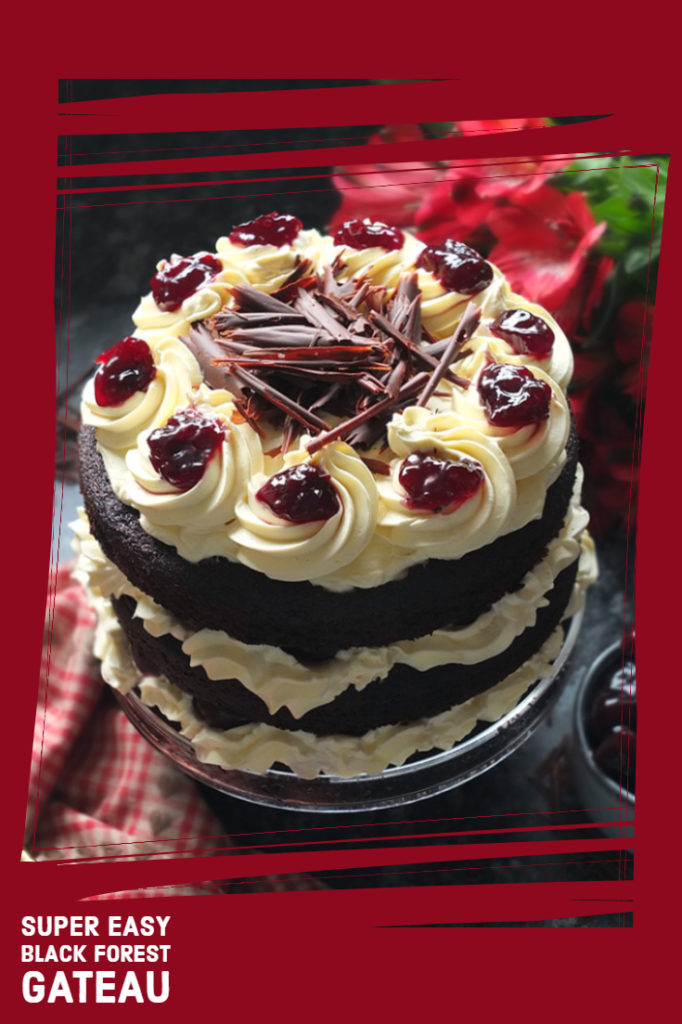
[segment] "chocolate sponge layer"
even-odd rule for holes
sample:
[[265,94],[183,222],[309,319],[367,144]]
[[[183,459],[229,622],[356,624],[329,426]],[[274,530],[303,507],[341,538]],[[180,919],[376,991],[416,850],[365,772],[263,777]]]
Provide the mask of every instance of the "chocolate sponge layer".
[[334,734],[360,735],[380,725],[403,723],[435,715],[488,689],[514,671],[536,653],[561,620],[571,594],[577,569],[577,561],[560,573],[544,607],[539,609],[535,624],[527,629],[500,655],[474,665],[444,665],[422,672],[402,664],[396,665],[385,679],[373,682],[360,691],[351,686],[334,700],[310,711],[297,720],[285,707],[270,715],[264,702],[235,679],[210,681],[201,667],[191,667],[179,641],[168,635],[156,639],[146,632],[140,619],[133,618],[135,603],[130,597],[113,598],[112,604],[120,623],[130,642],[136,664],[144,674],[163,675],[194,698],[195,711],[210,725],[224,729],[248,722],[263,722],[288,730],[302,729],[319,735]]
[[222,557],[212,557],[193,563],[182,559],[173,548],[151,537],[140,527],[138,511],[122,503],[113,492],[96,445],[94,428],[84,427],[79,442],[82,493],[91,528],[103,550],[133,584],[173,614],[190,630],[205,628],[223,630],[244,642],[276,645],[306,661],[323,661],[341,649],[354,646],[381,646],[426,634],[437,628],[469,624],[505,593],[517,588],[527,571],[543,557],[549,541],[559,532],[572,494],[579,446],[573,430],[569,439],[565,467],[548,491],[542,517],[484,547],[455,560],[433,560],[411,567],[402,577],[375,588],[336,593],[309,582],[288,582],[272,579],[241,564]]

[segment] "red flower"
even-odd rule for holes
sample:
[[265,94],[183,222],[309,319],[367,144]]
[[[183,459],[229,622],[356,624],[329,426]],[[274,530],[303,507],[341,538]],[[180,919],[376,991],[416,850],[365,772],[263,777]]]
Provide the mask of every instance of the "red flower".
[[[481,187],[480,195],[496,198],[507,195],[511,191],[517,191],[528,193],[535,191],[552,175],[558,173],[575,160],[575,155],[560,155],[523,158],[509,158],[503,163],[492,160],[482,161],[485,168],[482,175],[484,182]],[[468,136],[473,135],[525,131],[546,127],[548,122],[543,118],[458,121],[451,134]]]
[[513,288],[553,311],[559,308],[567,299],[583,273],[588,252],[601,236],[607,223],[595,224],[585,196],[578,192],[564,194],[546,184],[530,193],[519,192],[515,195],[513,204],[493,207],[489,217],[489,226],[499,241],[488,256],[507,276]]
[[[425,190],[437,182],[442,175],[442,170],[427,162],[408,163],[359,165],[349,168],[338,168],[333,177],[334,186],[342,192],[342,205],[331,221],[330,228],[332,232],[346,220],[367,217],[395,226],[413,226],[415,212],[423,199]],[[375,134],[369,140],[370,146],[388,142],[406,142],[423,141],[424,137],[417,125],[397,125]]]
[[[494,206],[515,202],[516,197],[533,193],[553,174],[557,173],[575,159],[570,156],[532,158],[501,162],[487,159],[468,163],[451,162],[445,171],[443,180],[432,187],[414,216],[418,236],[428,244],[436,244],[448,237],[466,239],[487,220]],[[475,134],[493,131],[519,130],[544,126],[544,119],[524,119],[526,120],[458,122],[453,134]]]
[[472,135],[496,133],[532,129],[545,127],[547,123],[546,118],[524,118],[522,119],[497,119],[465,121],[456,122],[455,134]]
[[574,351],[574,370],[571,385],[571,399],[574,405],[574,411],[579,434],[583,434],[579,410],[592,389],[601,385],[611,378],[613,374],[613,356],[608,352],[598,350],[596,351]]
[[438,244],[449,237],[461,240],[468,239],[472,232],[485,222],[494,202],[494,198],[485,194],[485,178],[477,177],[478,169],[464,168],[459,171],[451,166],[446,179],[433,186],[416,212],[414,219],[418,237],[428,245]]
[[615,326],[614,352],[619,360],[625,364],[620,384],[625,392],[636,398],[640,388],[645,389],[648,365],[649,345],[653,323],[653,315],[654,307],[642,301],[631,300],[625,303],[619,311]]
[[601,299],[606,280],[614,266],[614,261],[610,257],[593,254],[587,255],[581,275],[564,303],[552,311],[557,321],[572,341],[579,342],[584,340],[584,336],[589,330],[592,311]]
[[595,386],[585,388],[571,395],[571,403],[581,441],[581,460],[585,467],[583,502],[590,513],[590,531],[599,536],[608,530],[634,527],[636,520],[639,473],[633,425],[617,406],[608,381],[603,381]]
[[[342,205],[332,220],[331,231],[350,218],[370,218],[398,226],[416,226],[418,237],[428,244],[435,244],[449,237],[465,240],[484,223],[494,205],[516,194],[526,194],[537,190],[550,175],[558,172],[573,160],[569,155],[500,162],[488,160],[457,162],[438,166],[428,162],[360,165],[350,168],[339,168],[333,178],[334,184],[343,193]],[[545,126],[544,118],[459,122],[450,135],[530,129]],[[386,127],[371,137],[368,144],[424,141],[424,135],[416,125],[400,125]]]

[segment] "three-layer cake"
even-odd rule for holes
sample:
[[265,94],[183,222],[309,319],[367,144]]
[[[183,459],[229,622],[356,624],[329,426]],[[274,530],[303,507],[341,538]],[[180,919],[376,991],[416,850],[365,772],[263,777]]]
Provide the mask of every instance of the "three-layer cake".
[[421,751],[450,748],[477,725],[503,716],[537,680],[549,674],[563,641],[563,623],[578,609],[596,568],[580,494],[577,444],[565,392],[573,370],[570,346],[550,314],[511,292],[499,270],[454,239],[430,248],[396,228],[367,221],[349,221],[331,237],[303,229],[296,217],[267,214],[219,239],[215,251],[162,261],[134,315],[135,333],[105,351],[83,395],[80,452],[84,511],[77,526],[78,569],[98,612],[97,652],[105,680],[123,691],[133,687],[191,740],[200,759],[227,768],[267,769],[281,763],[301,776],[374,774]]

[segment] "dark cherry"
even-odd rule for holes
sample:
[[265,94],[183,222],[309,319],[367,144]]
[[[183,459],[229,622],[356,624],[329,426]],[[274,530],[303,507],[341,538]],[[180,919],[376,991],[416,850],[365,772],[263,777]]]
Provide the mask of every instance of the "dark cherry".
[[611,729],[624,725],[635,731],[637,726],[637,712],[635,699],[624,693],[615,693],[607,689],[601,691],[596,697],[592,705],[586,723],[588,734],[593,745],[597,745],[607,734]]
[[247,222],[235,226],[229,236],[229,240],[234,244],[245,246],[256,245],[269,245],[279,246],[293,243],[303,226],[301,221],[295,216],[285,214],[281,215],[274,211]]
[[634,636],[626,637],[625,661],[621,653],[615,654],[604,667],[591,689],[591,703],[584,722],[586,735],[592,751],[595,764],[613,780],[626,786],[634,794],[635,780],[635,749],[637,722],[637,711],[635,687]]
[[158,308],[166,312],[172,312],[178,309],[184,301],[215,276],[221,272],[223,266],[216,257],[208,253],[198,253],[188,257],[175,257],[164,265],[154,276],[151,281],[152,295]]
[[150,457],[154,469],[173,486],[182,491],[190,490],[202,477],[208,463],[223,442],[225,435],[224,426],[217,420],[206,416],[191,407],[180,411],[171,417],[165,426],[152,431],[148,438]]
[[144,340],[134,337],[126,337],[98,357],[97,362],[102,363],[94,378],[95,397],[97,404],[103,407],[112,407],[122,404],[136,392],[145,391],[156,375],[156,369],[150,348]]
[[312,463],[306,462],[282,470],[271,477],[257,492],[256,498],[268,506],[276,516],[298,524],[327,520],[337,513],[340,507],[339,498],[328,474]]
[[417,267],[425,269],[434,274],[446,289],[466,295],[476,294],[488,286],[494,277],[491,265],[480,256],[480,254],[463,243],[452,239],[446,239],[442,244],[425,248],[420,254],[416,262]]
[[509,344],[517,354],[534,356],[539,359],[545,359],[549,357],[552,350],[554,338],[554,332],[546,321],[526,309],[513,309],[502,313],[490,327],[491,333]]
[[629,791],[634,792],[635,772],[635,751],[636,735],[629,727],[619,725],[613,728],[597,747],[594,752],[594,761],[604,773],[616,782],[623,781]]
[[609,681],[608,686],[612,692],[635,698],[636,694],[636,672],[634,662],[626,662],[622,667],[620,666],[615,670]]
[[378,246],[388,250],[396,250],[401,248],[404,242],[404,233],[399,229],[380,222],[372,222],[368,219],[361,220],[356,218],[344,222],[334,233],[333,240],[336,245],[344,245],[360,250]]
[[398,474],[398,480],[408,495],[405,504],[410,508],[435,512],[446,511],[451,512],[473,496],[479,489],[482,484],[484,476],[482,468],[475,460],[463,459],[457,462],[439,458],[426,452],[413,452],[404,459]]
[[492,363],[483,370],[478,380],[478,390],[489,422],[495,426],[518,428],[545,420],[549,415],[549,405],[552,394],[550,386],[544,381],[537,379],[528,368],[502,364]]

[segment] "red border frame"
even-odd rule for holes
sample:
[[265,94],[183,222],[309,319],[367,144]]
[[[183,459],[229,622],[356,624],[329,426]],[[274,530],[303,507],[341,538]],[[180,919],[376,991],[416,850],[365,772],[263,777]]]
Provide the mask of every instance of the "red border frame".
[[[586,928],[570,934],[555,930],[550,938],[533,928],[511,940],[506,931],[382,930],[381,936],[371,935],[371,924],[395,922],[396,907],[403,924],[415,913],[421,922],[430,897],[434,908],[463,900],[460,887],[428,893],[423,890],[367,891],[321,902],[319,893],[270,894],[219,906],[194,898],[160,902],[158,912],[173,913],[173,1008],[186,1010],[226,995],[231,1013],[286,1007],[288,993],[296,1007],[324,994],[319,1010],[332,1020],[354,993],[341,992],[328,1013],[331,987],[338,978],[370,983],[383,968],[393,972],[392,986],[378,986],[362,1003],[364,1013],[400,1006],[403,1013],[488,1006],[490,984],[522,1013],[532,1002],[557,1019],[567,1019],[590,989],[589,1017],[612,1008],[626,981],[636,995],[628,996],[626,1014],[634,1016],[636,1003],[646,998],[649,1013],[665,993],[666,933],[675,926],[667,894],[675,884],[667,857],[662,867],[660,855],[669,838],[669,797],[661,780],[671,779],[672,759],[664,731],[675,726],[670,714],[658,721],[653,682],[669,679],[669,651],[661,638],[675,636],[674,602],[659,599],[660,565],[671,565],[665,539],[675,536],[675,501],[660,502],[660,481],[669,479],[669,407],[666,401],[666,339],[675,336],[675,265],[671,246],[679,218],[674,182],[675,141],[670,110],[651,102],[653,87],[627,79],[617,94],[595,91],[594,81],[546,83],[540,112],[532,83],[507,82],[503,108],[498,84],[465,74],[451,89],[458,117],[573,113],[601,108],[615,114],[598,124],[600,144],[567,148],[673,153],[664,232],[643,444],[637,573],[638,677],[652,681],[653,692],[640,694],[642,720],[656,720],[656,732],[641,730],[638,774],[637,861],[635,928],[609,935],[608,948],[599,934]],[[51,445],[33,445],[30,499],[21,508],[20,536],[32,539],[8,551],[14,613],[7,636],[25,635],[25,645],[8,644],[6,683],[14,692],[6,790],[9,841],[3,846],[4,872],[12,912],[5,926],[13,941],[6,957],[13,991],[8,1003],[27,1009],[16,992],[20,913],[83,913],[73,901],[82,893],[127,887],[135,879],[157,885],[158,865],[150,876],[146,865],[83,865],[74,869],[18,864],[17,834],[21,834],[25,804],[28,752],[33,720],[49,546],[53,467]],[[35,272],[17,282],[17,311],[31,310],[31,325],[51,337],[54,234],[54,117],[43,93],[34,112],[30,134],[20,140],[22,192],[31,202],[8,204],[13,248]],[[31,367],[31,419],[36,438],[53,436],[52,369],[44,356]],[[26,421],[26,390],[10,389],[8,416]],[[655,947],[657,958],[655,988],[644,988],[644,971]],[[413,979],[398,984],[395,966],[409,956]],[[17,508],[6,508],[5,536],[17,536]],[[600,964],[596,987],[577,962],[590,963],[596,955]],[[519,908],[527,907],[530,896],[514,885]],[[658,84],[670,76],[664,59],[657,66]],[[239,988],[225,985],[226,959]],[[346,117],[357,124],[358,112],[351,102]],[[55,1006],[45,1010],[57,1020],[64,1009]],[[329,97],[318,96],[321,118]],[[175,879],[189,877],[184,861]],[[204,979],[197,999],[196,972]],[[488,897],[498,903],[499,886]],[[23,479],[14,492],[22,498]]]

